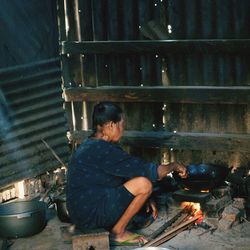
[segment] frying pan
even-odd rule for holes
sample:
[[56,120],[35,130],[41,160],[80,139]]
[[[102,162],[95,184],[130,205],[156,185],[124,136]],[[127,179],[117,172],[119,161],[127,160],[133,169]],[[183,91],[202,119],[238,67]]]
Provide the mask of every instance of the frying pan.
[[192,190],[198,191],[205,190],[210,190],[223,184],[231,169],[224,165],[208,164],[189,164],[191,165],[187,165],[187,171],[188,177],[186,178],[182,178],[176,173],[173,174],[173,176],[179,186]]

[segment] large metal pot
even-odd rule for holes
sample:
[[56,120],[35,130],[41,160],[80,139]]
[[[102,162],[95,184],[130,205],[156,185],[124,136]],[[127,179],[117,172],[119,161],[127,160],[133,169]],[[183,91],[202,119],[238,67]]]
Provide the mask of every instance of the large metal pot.
[[38,233],[42,231],[46,224],[46,211],[47,205],[45,202],[37,201],[18,201],[0,205],[0,238],[10,238],[25,237],[33,235]]
[[187,166],[187,171],[188,177],[186,178],[180,178],[180,176],[176,173],[174,173],[174,177],[178,184],[183,187],[192,190],[198,190],[196,191],[205,190],[210,190],[223,184],[231,169],[223,165],[209,164],[191,164]]

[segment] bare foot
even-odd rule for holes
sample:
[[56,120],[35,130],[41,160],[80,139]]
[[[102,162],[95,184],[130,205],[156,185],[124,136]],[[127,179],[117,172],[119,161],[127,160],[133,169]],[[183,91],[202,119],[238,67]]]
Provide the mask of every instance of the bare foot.
[[113,241],[119,242],[136,243],[141,243],[143,245],[147,243],[148,241],[144,236],[134,233],[127,231],[124,232],[119,234],[115,234],[113,233],[111,237]]

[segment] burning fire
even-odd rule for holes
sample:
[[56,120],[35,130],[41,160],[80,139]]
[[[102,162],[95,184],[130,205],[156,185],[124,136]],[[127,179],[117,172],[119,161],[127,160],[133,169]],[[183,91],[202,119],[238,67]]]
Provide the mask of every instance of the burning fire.
[[[200,192],[204,193],[208,193],[209,192],[208,188],[207,190],[201,190]],[[191,190],[189,189],[185,187],[184,190]]]
[[196,216],[200,216],[200,217],[196,222],[196,224],[198,224],[202,222],[204,217],[203,214],[202,210],[201,209],[200,203],[188,202],[182,202],[181,205],[182,208],[185,208],[189,210],[190,212],[190,214],[191,218]]

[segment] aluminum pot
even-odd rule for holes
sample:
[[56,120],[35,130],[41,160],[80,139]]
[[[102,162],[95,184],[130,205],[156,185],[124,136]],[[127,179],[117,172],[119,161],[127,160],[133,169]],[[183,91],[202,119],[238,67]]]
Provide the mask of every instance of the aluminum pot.
[[46,225],[46,211],[47,205],[45,202],[37,201],[20,201],[16,202],[12,202],[7,204],[0,204],[0,238],[12,238],[25,237],[33,235],[38,233],[42,231]]
[[188,177],[186,178],[180,178],[180,176],[176,173],[173,174],[174,177],[177,183],[181,186],[188,189],[193,190],[199,191],[202,190],[210,190],[223,184],[231,169],[224,165],[208,164],[191,164],[187,166],[187,171]]

